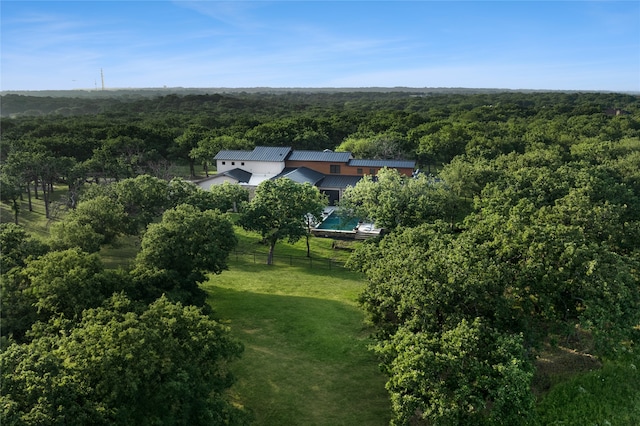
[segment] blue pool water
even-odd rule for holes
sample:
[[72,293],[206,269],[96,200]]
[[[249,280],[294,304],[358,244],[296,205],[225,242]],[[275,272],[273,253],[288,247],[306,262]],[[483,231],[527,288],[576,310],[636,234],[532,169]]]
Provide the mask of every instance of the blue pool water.
[[334,211],[322,222],[315,229],[332,230],[347,230],[351,231],[358,225],[359,221],[357,218],[348,219],[340,217],[337,212]]

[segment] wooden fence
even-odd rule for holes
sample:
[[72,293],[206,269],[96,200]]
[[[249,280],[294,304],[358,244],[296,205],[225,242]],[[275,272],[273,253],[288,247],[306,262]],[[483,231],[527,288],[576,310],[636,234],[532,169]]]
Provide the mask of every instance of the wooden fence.
[[[291,255],[282,255],[274,254],[273,257],[272,265],[282,265],[304,267],[315,269],[333,270],[344,269],[345,265],[343,261],[338,261],[334,259],[295,256]],[[230,257],[237,262],[247,262],[257,264],[267,264],[268,253],[259,251],[247,252],[235,251]]]

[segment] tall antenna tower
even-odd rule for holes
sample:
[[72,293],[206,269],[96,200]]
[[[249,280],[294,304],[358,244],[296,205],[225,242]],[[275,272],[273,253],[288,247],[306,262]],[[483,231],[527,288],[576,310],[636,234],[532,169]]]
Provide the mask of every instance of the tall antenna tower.
[[103,70],[101,67],[101,77],[102,91],[106,90],[105,89],[104,78]]

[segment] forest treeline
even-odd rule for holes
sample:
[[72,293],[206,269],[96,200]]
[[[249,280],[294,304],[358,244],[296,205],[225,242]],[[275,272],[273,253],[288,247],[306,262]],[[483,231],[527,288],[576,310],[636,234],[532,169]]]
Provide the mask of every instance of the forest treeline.
[[299,150],[349,150],[358,158],[394,158],[415,159],[422,169],[441,165],[462,154],[488,158],[511,152],[522,153],[532,145],[558,143],[566,147],[585,139],[613,142],[638,136],[639,96],[610,93],[564,93],[560,92],[455,94],[400,92],[358,92],[318,93],[286,92],[285,93],[177,94],[146,98],[125,95],[93,98],[56,98],[8,94],[2,97],[2,110],[0,160],[9,174],[31,174],[34,182],[63,179],[73,188],[76,181],[92,176],[108,176],[119,179],[146,173],[160,177],[168,177],[170,166],[176,163],[189,163],[193,175],[198,164],[208,165],[219,149],[249,149],[255,146],[289,146]]
[[[52,240],[46,244],[29,237],[15,224],[3,224],[3,285],[20,313],[3,311],[3,322],[9,320],[15,332],[3,336],[2,368],[19,374],[3,377],[4,411],[25,423],[55,423],[57,403],[64,405],[66,416],[120,424],[224,424],[248,420],[225,400],[224,390],[232,384],[225,365],[241,353],[241,345],[229,338],[227,330],[209,317],[199,285],[208,272],[221,273],[234,240],[231,221],[219,211],[231,209],[237,196],[228,185],[219,193],[207,193],[175,176],[175,165],[189,165],[188,175],[207,173],[214,154],[221,149],[250,149],[255,146],[289,146],[299,150],[348,150],[357,158],[414,159],[423,173],[411,179],[387,169],[347,190],[341,206],[386,227],[386,235],[361,245],[349,263],[368,278],[360,302],[376,331],[375,349],[389,378],[394,424],[517,424],[536,421],[532,387],[536,357],[547,343],[581,340],[589,354],[604,360],[637,355],[640,294],[640,96],[611,93],[422,93],[394,91],[374,92],[175,94],[148,98],[46,99],[36,108],[36,99],[7,94],[1,98],[13,114],[2,118],[0,149],[2,201],[14,207],[13,222],[20,223],[20,207],[34,197],[48,198],[63,185],[68,216],[52,228]],[[105,270],[85,235],[91,231],[108,243],[116,230],[141,237],[141,248],[129,272]],[[147,400],[137,399],[120,379],[124,373]],[[210,353],[211,364],[188,363],[188,359]],[[188,385],[192,377],[200,377],[195,390]],[[184,392],[185,397],[173,402],[175,392]]]

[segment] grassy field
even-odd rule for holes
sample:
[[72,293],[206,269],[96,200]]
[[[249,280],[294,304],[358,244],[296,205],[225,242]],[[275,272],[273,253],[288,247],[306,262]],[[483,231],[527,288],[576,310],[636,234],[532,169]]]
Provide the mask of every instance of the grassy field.
[[[32,236],[44,239],[48,238],[50,224],[58,218],[64,215],[65,209],[62,205],[61,200],[66,194],[65,188],[56,187],[52,195],[51,212],[51,219],[46,218],[44,203],[42,198],[37,199],[32,195],[32,211],[29,211],[29,207],[26,195],[20,205],[18,220],[19,225],[23,226]],[[14,222],[14,213],[9,204],[2,202],[0,205],[0,222]]]
[[[377,366],[377,361],[367,348],[370,334],[356,300],[364,284],[361,276],[340,268],[326,269],[326,259],[336,256],[339,261],[346,259],[348,251],[332,249],[332,240],[313,237],[310,241],[316,268],[303,263],[292,266],[283,261],[271,266],[253,260],[253,256],[232,257],[229,270],[211,278],[204,286],[210,295],[209,301],[218,316],[226,321],[235,336],[245,344],[245,354],[233,367],[238,379],[233,389],[236,402],[253,412],[257,425],[381,425],[389,423],[390,404],[384,385],[386,379]],[[276,247],[276,259],[304,259],[307,246],[303,240],[294,245],[280,244]],[[267,251],[256,236],[238,230],[240,252]]]
[[231,270],[211,279],[205,286],[210,293],[210,302],[219,317],[224,318],[232,331],[245,345],[245,352],[241,360],[233,364],[233,368],[239,380],[233,387],[235,401],[254,413],[257,425],[383,425],[389,422],[389,402],[384,386],[385,378],[379,370],[375,359],[367,349],[369,330],[364,326],[362,313],[354,304],[355,296],[362,284],[359,278],[341,274],[331,277],[308,274],[298,269],[284,266],[269,267],[250,264],[245,266],[233,265]]
[[[232,388],[234,401],[253,413],[256,425],[388,425],[390,408],[384,385],[387,378],[379,371],[375,357],[367,350],[369,331],[356,301],[364,283],[362,276],[331,265],[342,263],[349,256],[349,250],[336,250],[330,239],[310,238],[312,261],[307,261],[305,239],[294,245],[279,243],[276,248],[276,265],[266,266],[259,255],[268,249],[259,242],[258,236],[236,229],[239,240],[238,252],[230,256],[230,270],[211,277],[203,286],[209,292],[209,302],[217,315],[246,346],[243,357],[231,365],[238,381]],[[537,379],[544,384],[537,410],[541,425],[640,425],[640,361],[638,357],[616,362],[592,363],[579,355],[556,352],[549,353],[545,360],[547,377]],[[126,266],[136,253],[139,237],[121,239],[118,245],[104,248],[100,253],[108,266]],[[25,206],[20,215],[20,223],[33,235],[46,238],[50,222],[45,217],[41,201],[34,202],[34,212],[28,212]],[[8,205],[0,203],[0,219],[4,222],[13,221],[13,215]]]
[[539,425],[589,425],[634,426],[640,424],[640,368],[639,357],[629,359],[605,363],[601,369],[577,375],[552,387],[549,393],[543,397],[537,408]]

